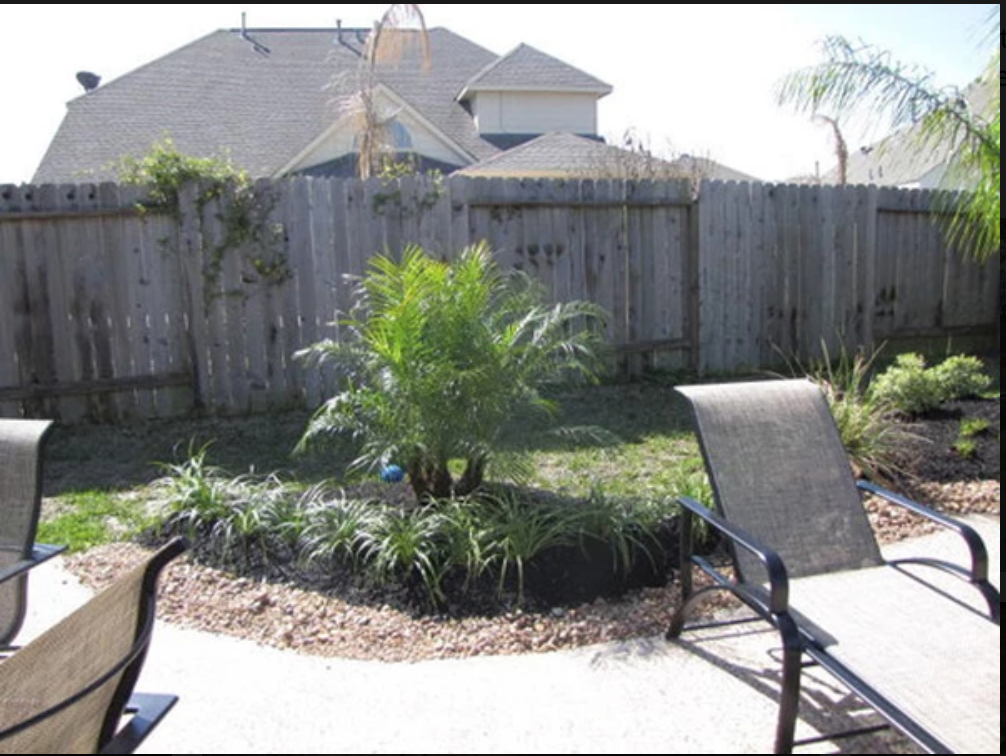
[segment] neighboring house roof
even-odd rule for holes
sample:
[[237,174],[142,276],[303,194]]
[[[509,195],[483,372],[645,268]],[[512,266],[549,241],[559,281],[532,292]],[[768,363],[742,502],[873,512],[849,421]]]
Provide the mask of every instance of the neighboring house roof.
[[[911,130],[896,134],[881,142],[850,155],[848,166],[848,183],[854,185],[868,185],[922,188],[928,189],[938,187],[942,182],[946,172],[949,153],[948,149],[922,150],[919,146],[917,132]],[[837,183],[839,179],[837,168],[825,176],[824,183],[830,184]]]
[[[870,185],[925,189],[952,188],[947,186],[951,158],[955,149],[954,145],[933,146],[925,144],[920,135],[920,125],[896,133],[881,142],[861,149],[850,155],[848,167],[848,183],[855,185]],[[973,85],[964,95],[973,113],[986,113],[996,91],[990,86]],[[823,183],[833,184],[839,181],[839,171],[837,167],[823,177]],[[956,182],[964,184],[969,182],[958,177]]]
[[463,101],[476,92],[496,92],[505,91],[534,92],[538,91],[580,93],[587,93],[605,96],[612,93],[613,89],[610,85],[532,47],[522,44],[514,50],[488,65],[468,82],[458,99]]
[[566,133],[554,133],[539,137],[508,151],[492,157],[460,171],[457,175],[472,177],[516,178],[572,178],[587,175],[606,175],[614,173],[618,169],[641,169],[650,162],[643,156],[608,145],[598,140]]
[[542,136],[516,148],[492,157],[458,172],[459,176],[490,178],[583,178],[587,177],[644,179],[679,178],[697,180],[706,179],[743,182],[758,182],[755,178],[723,166],[709,159],[686,156],[673,161],[666,161],[651,156],[609,145],[596,139],[565,133],[555,133]]
[[731,168],[707,157],[697,157],[685,155],[677,159],[670,161],[671,171],[687,177],[704,180],[744,183],[761,183],[761,179]]
[[[220,30],[70,102],[66,117],[34,177],[36,183],[113,180],[122,157],[147,155],[155,141],[169,135],[182,153],[199,156],[227,154],[235,165],[256,176],[277,176],[297,162],[345,113],[348,103],[361,88],[361,58],[369,31],[346,29]],[[398,64],[380,64],[375,78],[392,100],[399,101],[469,165],[499,154],[501,149],[480,135],[473,118],[457,96],[474,82],[517,89],[522,78],[535,81],[534,90],[592,92],[600,96],[612,90],[607,84],[524,45],[503,58],[447,30],[438,28],[429,31],[430,65],[420,65],[413,50]]]

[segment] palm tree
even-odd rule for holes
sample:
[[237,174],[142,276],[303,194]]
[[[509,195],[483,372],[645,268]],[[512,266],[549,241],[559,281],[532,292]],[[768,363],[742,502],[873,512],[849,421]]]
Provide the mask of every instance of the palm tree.
[[817,115],[814,119],[832,129],[834,137],[836,157],[838,162],[838,184],[845,187],[848,183],[848,172],[850,155],[848,145],[838,120],[824,115]]
[[389,125],[394,119],[381,112],[377,99],[380,68],[398,64],[412,47],[418,44],[420,51],[420,65],[426,70],[431,64],[430,42],[424,14],[419,4],[393,4],[377,23],[368,39],[361,62],[359,89],[349,108],[357,122],[359,160],[358,173],[360,178],[367,179],[379,174],[388,155],[394,148],[389,137]]
[[[506,439],[527,434],[526,423],[532,415],[549,417],[558,408],[541,393],[546,385],[578,375],[593,376],[602,342],[604,313],[591,303],[548,304],[542,287],[525,274],[499,269],[488,246],[482,244],[466,250],[450,264],[434,259],[416,246],[406,250],[401,262],[377,256],[355,294],[355,309],[343,323],[348,335],[342,343],[323,342],[303,352],[301,359],[332,364],[341,376],[344,390],[321,409],[311,423],[302,445],[331,436],[353,436],[363,444],[355,468],[372,471],[395,462],[407,472],[419,502],[469,496],[483,484],[490,466],[499,464]],[[462,474],[456,478],[453,463],[462,463]]]
[[[919,152],[929,155],[948,148],[951,153],[951,169],[948,175],[953,181],[978,177],[978,187],[961,201],[954,195],[952,237],[979,259],[988,259],[999,253],[999,89],[984,112],[975,112],[959,88],[939,88],[927,71],[894,61],[889,53],[870,46],[856,45],[841,37],[831,37],[824,42],[825,62],[789,75],[782,83],[778,96],[780,104],[793,106],[800,112],[815,116],[828,112],[840,118],[855,112],[868,112],[874,120],[885,115],[892,129],[917,127]],[[981,80],[981,86],[992,87],[994,70],[999,64],[998,54]],[[996,4],[988,19],[998,28],[998,8]]]

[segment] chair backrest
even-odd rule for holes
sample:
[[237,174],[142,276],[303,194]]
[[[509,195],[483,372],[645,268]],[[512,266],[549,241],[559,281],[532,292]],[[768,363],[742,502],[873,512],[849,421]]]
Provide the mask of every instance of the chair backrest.
[[[36,537],[41,505],[42,446],[53,425],[47,421],[0,420],[0,571],[29,557]],[[4,647],[14,639],[21,627],[26,609],[28,576],[22,575],[0,584],[0,647]]]
[[[858,491],[847,454],[824,394],[813,382],[800,380],[679,388],[694,408],[700,441],[720,514],[750,533],[782,556],[792,577],[804,577],[877,566],[884,562]],[[756,561],[744,552],[735,555],[741,579],[762,582],[765,574]]]
[[165,566],[185,550],[185,543],[177,539],[74,613],[0,664],[0,753],[97,753],[113,738],[140,672],[154,626],[157,579]]

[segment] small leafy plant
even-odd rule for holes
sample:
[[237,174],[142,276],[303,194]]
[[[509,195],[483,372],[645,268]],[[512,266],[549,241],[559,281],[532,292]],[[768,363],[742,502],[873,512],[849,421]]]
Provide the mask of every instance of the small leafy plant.
[[953,447],[955,452],[964,459],[975,459],[978,454],[978,439],[990,432],[991,425],[988,421],[981,418],[970,418],[962,421],[959,436]]
[[905,415],[920,416],[938,409],[943,403],[980,396],[993,384],[991,378],[985,374],[981,360],[969,357],[954,357],[938,366],[929,368],[921,354],[901,355],[894,365],[874,381],[871,391],[872,397],[881,402],[889,404]]

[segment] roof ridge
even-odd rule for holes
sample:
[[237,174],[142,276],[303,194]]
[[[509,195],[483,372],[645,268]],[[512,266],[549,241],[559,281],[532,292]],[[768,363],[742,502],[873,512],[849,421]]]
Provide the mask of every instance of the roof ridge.
[[239,27],[237,28],[225,28],[217,30],[226,32],[239,34],[243,32],[252,33],[299,33],[297,34],[318,32],[331,33],[337,33],[340,31],[354,33],[359,32],[370,33],[374,30],[369,27],[248,27],[243,29]]
[[[571,74],[580,79],[579,83],[547,86],[548,90],[588,92],[604,95],[610,94],[613,90],[611,86],[580,68],[526,43],[522,43],[494,61],[468,81],[457,99],[462,102],[471,92],[476,90],[495,73],[506,67],[508,64],[518,60],[523,52],[529,54],[533,62],[545,62],[549,68],[544,70],[554,75],[557,70],[566,75]],[[534,86],[524,85],[506,85],[501,88],[511,90],[533,90]],[[491,85],[486,85],[487,89],[492,89]]]
[[482,79],[486,77],[508,60],[524,47],[531,47],[522,42],[510,51],[499,57],[480,71],[470,80],[465,85],[458,97],[459,100],[463,99],[465,94]]

